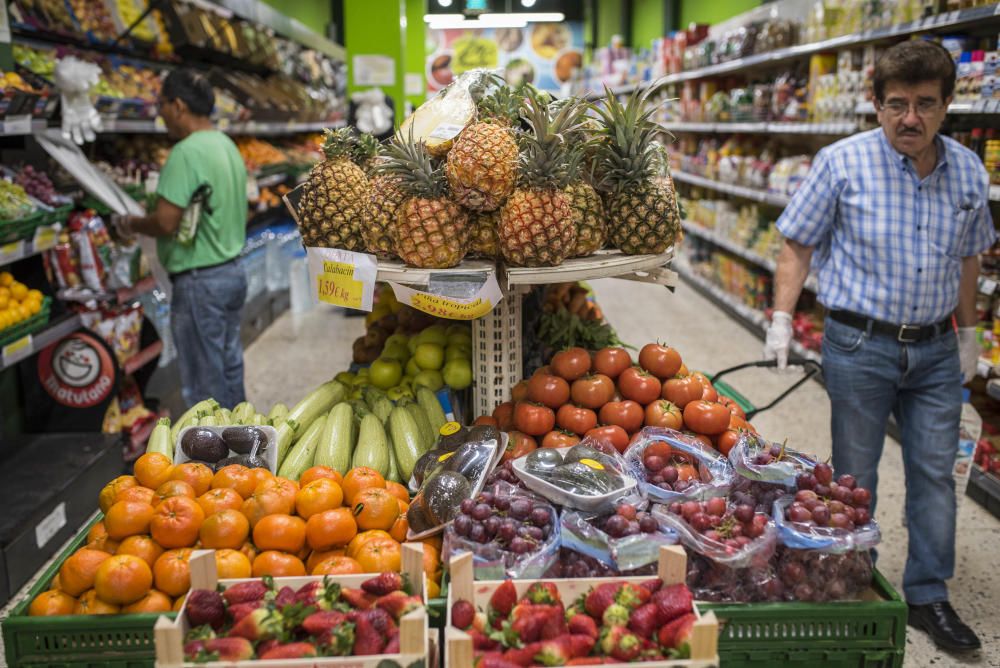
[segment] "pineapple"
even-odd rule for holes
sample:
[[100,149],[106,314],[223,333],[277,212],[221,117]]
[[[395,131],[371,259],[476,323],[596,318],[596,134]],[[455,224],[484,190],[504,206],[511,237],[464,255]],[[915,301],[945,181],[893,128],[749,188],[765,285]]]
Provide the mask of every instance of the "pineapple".
[[304,188],[299,207],[299,216],[303,239],[306,245],[347,249],[352,251],[364,249],[361,233],[362,223],[368,216],[368,208],[370,185],[364,171],[350,160],[356,149],[357,139],[351,129],[325,130],[326,139],[323,148],[327,159],[313,167]]
[[487,212],[472,212],[469,220],[470,234],[469,251],[476,255],[492,259],[497,258],[500,254],[498,243],[498,230],[500,219],[500,210]]
[[583,106],[578,103],[567,104],[551,115],[545,102],[535,90],[527,89],[521,112],[531,131],[521,134],[521,155],[518,187],[502,207],[499,231],[499,245],[505,260],[513,265],[530,266],[557,266],[574,252],[577,235],[570,198],[563,190],[575,177],[580,158],[580,144],[567,141],[579,127]]
[[367,224],[361,229],[367,252],[383,257],[391,257],[397,255],[394,235],[396,215],[400,206],[406,197],[400,187],[396,177],[376,173],[371,179],[371,184],[369,205],[370,217]]
[[352,161],[362,168],[368,178],[371,179],[374,175],[376,163],[380,146],[378,141],[372,134],[365,132],[357,134],[355,145],[352,154]]
[[396,213],[394,235],[397,254],[409,265],[424,268],[446,268],[455,266],[461,262],[467,251],[469,231],[466,211],[448,197],[447,183],[442,162],[427,154],[423,143],[415,143],[411,132],[407,141],[398,136],[385,148],[386,161],[377,169],[382,177],[395,179],[404,199]]
[[595,173],[600,174],[597,187],[603,193],[605,210],[609,221],[609,240],[612,245],[627,254],[661,254],[674,242],[680,227],[675,193],[671,183],[663,180],[660,173],[660,157],[654,143],[659,127],[650,119],[656,109],[644,106],[651,89],[644,92],[635,91],[623,106],[609,89],[604,100],[604,107],[597,110],[603,124],[597,141]]
[[573,213],[573,219],[576,230],[576,244],[570,257],[580,257],[592,254],[603,247],[607,238],[607,227],[602,200],[596,190],[589,184],[581,180],[568,185],[563,191],[569,196]]

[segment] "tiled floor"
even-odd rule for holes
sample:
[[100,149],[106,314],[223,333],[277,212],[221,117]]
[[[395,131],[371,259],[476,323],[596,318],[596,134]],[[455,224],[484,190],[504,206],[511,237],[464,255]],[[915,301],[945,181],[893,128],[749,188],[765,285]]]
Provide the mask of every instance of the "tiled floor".
[[[636,346],[657,339],[680,349],[689,368],[713,372],[760,357],[761,341],[728,319],[723,313],[682,283],[673,296],[660,286],[610,279],[592,283],[605,314],[622,339]],[[247,395],[257,406],[269,406],[276,401],[294,402],[319,383],[346,369],[351,357],[351,343],[363,330],[362,318],[344,318],[339,311],[320,307],[304,315],[286,314],[246,351]],[[1000,551],[1000,523],[971,500],[964,498],[958,520],[958,561],[951,587],[952,604],[978,632],[984,643],[984,652],[968,657],[958,657],[937,651],[923,633],[908,631],[905,666],[915,668],[965,665],[1000,666],[1000,583],[997,556]],[[823,458],[830,456],[829,405],[822,385],[810,381],[777,407],[753,420],[758,429],[772,440],[788,439],[789,444]],[[881,464],[879,518],[884,536],[878,565],[895,587],[900,587],[906,552],[906,531],[901,522],[904,493],[900,447],[890,439]],[[760,406],[779,393],[793,377],[771,371],[749,370],[730,377],[731,384]]]

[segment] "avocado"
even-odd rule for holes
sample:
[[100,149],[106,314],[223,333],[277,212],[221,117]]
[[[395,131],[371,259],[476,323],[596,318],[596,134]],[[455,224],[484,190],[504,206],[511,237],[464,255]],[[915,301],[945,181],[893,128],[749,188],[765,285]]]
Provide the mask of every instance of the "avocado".
[[499,441],[500,437],[499,432],[496,428],[490,425],[479,425],[471,428],[469,431],[468,441],[475,441],[480,442],[492,440]]
[[260,452],[267,443],[267,438],[263,431],[253,426],[237,426],[235,427],[228,427],[222,431],[221,437],[230,450],[238,454],[248,455],[255,451]]
[[470,440],[469,436],[470,430],[468,427],[462,426],[459,430],[454,433],[440,437],[434,449],[443,451],[439,453],[450,452],[455,450],[465,443]]
[[424,504],[428,517],[434,526],[446,523],[453,518],[463,500],[470,497],[472,489],[468,479],[456,472],[444,470],[440,472],[427,482],[422,492],[424,499]]
[[229,450],[222,438],[209,428],[201,427],[187,429],[181,439],[181,450],[191,459],[214,464],[228,455]]
[[418,459],[413,468],[412,475],[418,486],[422,485],[425,475],[433,469],[437,462],[437,458],[444,453],[438,449],[434,449],[426,452],[422,455]]
[[565,488],[574,493],[591,496],[596,496],[606,494],[622,487],[624,482],[617,473],[608,468],[596,469],[584,463],[577,461],[558,466],[545,477],[550,482]]
[[233,464],[238,464],[250,468],[269,468],[268,464],[260,457],[255,455],[245,455],[241,454],[227,457],[219,461],[215,465],[215,470],[217,471],[226,466]]
[[435,524],[429,519],[425,510],[423,501],[425,497],[421,494],[414,498],[407,511],[407,520],[410,530],[418,534],[434,528]]
[[526,458],[525,465],[525,469],[530,473],[537,475],[546,473],[551,471],[565,462],[558,450],[550,448],[540,448],[529,453]]
[[444,462],[444,470],[451,471],[461,474],[468,480],[478,480],[485,469],[493,458],[494,450],[480,442],[470,441],[462,446]]
[[602,457],[602,453],[588,445],[579,444],[574,446],[565,454],[564,463],[570,463],[579,461],[582,459],[590,459],[600,461]]

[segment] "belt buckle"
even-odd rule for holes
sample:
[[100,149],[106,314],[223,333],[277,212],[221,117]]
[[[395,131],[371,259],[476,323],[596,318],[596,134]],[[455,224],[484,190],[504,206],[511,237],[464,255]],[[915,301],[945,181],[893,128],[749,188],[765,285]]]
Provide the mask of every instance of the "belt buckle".
[[[903,343],[916,343],[919,339],[915,337],[921,328],[920,326],[904,324],[900,326],[897,336],[897,341]],[[915,330],[914,338],[908,338],[905,334],[907,330]]]

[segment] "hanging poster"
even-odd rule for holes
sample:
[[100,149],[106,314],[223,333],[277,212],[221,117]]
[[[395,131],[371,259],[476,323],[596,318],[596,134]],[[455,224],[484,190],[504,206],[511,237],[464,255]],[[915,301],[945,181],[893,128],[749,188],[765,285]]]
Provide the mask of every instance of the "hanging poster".
[[526,81],[541,89],[555,93],[572,78],[575,69],[582,67],[583,49],[583,25],[580,21],[554,23],[532,23],[524,28],[507,28],[427,30],[428,52],[426,75],[429,93],[433,94],[447,86],[459,74],[474,68],[503,68],[508,83],[515,84]]

